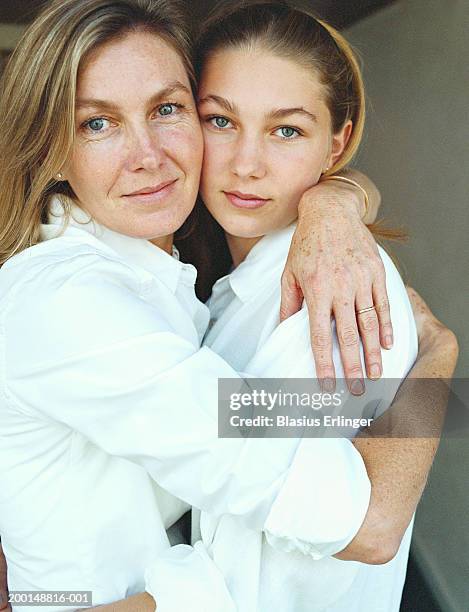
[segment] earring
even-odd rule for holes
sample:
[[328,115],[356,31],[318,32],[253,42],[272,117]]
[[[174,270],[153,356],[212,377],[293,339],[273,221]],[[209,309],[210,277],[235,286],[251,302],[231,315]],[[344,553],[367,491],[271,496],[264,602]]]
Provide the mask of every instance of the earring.
[[60,171],[56,176],[59,181],[62,181],[63,179],[63,175]]

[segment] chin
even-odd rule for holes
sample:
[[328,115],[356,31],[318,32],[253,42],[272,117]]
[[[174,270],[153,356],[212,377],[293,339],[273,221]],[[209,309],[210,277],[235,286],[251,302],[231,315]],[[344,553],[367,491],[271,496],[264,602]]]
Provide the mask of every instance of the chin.
[[264,235],[270,231],[266,223],[263,223],[258,220],[246,218],[242,219],[236,219],[230,218],[229,220],[225,219],[226,223],[219,223],[228,234],[241,238],[257,238]]
[[172,209],[173,210],[160,210],[153,213],[145,218],[136,219],[134,223],[128,229],[134,236],[150,240],[151,239],[165,237],[173,234],[179,229],[190,214],[190,210]]

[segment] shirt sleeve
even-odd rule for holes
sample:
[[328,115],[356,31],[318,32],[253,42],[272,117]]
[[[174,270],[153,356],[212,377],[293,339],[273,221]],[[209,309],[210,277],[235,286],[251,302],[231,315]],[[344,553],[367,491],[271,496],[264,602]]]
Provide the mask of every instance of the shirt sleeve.
[[[162,488],[192,505],[216,515],[231,514],[240,516],[248,527],[265,531],[278,543],[315,554],[332,554],[338,533],[331,534],[331,514],[327,511],[328,501],[341,509],[338,530],[343,535],[356,520],[356,515],[349,522],[348,511],[354,493],[351,485],[331,494],[328,482],[346,482],[352,466],[343,453],[326,468],[315,440],[286,440],[218,439],[217,412],[217,379],[238,376],[223,360],[207,348],[199,348],[179,335],[164,315],[174,298],[163,285],[147,287],[144,292],[134,271],[123,263],[93,254],[79,256],[72,267],[68,261],[55,262],[23,280],[11,294],[2,321],[5,337],[5,388],[9,403],[33,418],[62,424],[81,434],[108,453],[139,463]],[[369,484],[361,457],[357,452],[351,464],[369,493]],[[322,524],[325,537],[318,539]],[[342,446],[352,444],[342,439]],[[299,489],[292,484],[299,481]]]

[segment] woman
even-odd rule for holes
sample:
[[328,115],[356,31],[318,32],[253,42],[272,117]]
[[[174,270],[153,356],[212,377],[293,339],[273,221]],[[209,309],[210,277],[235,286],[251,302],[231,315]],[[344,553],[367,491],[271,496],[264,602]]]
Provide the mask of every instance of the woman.
[[[199,344],[208,324],[208,309],[194,297],[195,269],[174,257],[173,237],[192,210],[197,193],[202,154],[202,138],[193,96],[186,32],[174,3],[139,0],[67,0],[52,2],[28,30],[7,71],[2,91],[0,142],[2,256],[0,276],[1,360],[0,528],[11,590],[63,589],[65,585],[93,591],[94,603],[110,601],[145,588],[157,598],[159,610],[180,609],[189,599],[193,608],[212,602],[225,611],[231,605],[223,579],[202,547],[170,549],[166,531],[191,504],[214,513],[240,515],[253,529],[262,530],[281,547],[322,548],[331,554],[355,533],[367,510],[370,486],[361,456],[347,440],[331,440],[330,478],[340,482],[340,505],[350,507],[350,517],[330,528],[332,500],[325,489],[318,504],[313,468],[318,459],[318,445],[311,440],[288,440],[280,450],[274,441],[260,448],[249,440],[220,440],[217,435],[217,378],[238,376],[225,361]],[[299,507],[289,483],[307,473],[307,490]],[[181,565],[187,568],[185,590],[178,588]],[[77,601],[63,601],[62,609],[76,608]]]

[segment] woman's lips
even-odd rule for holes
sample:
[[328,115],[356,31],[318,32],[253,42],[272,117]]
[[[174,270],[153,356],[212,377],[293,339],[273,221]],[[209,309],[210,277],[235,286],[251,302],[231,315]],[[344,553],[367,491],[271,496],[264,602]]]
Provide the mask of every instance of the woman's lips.
[[225,195],[231,203],[235,206],[239,208],[248,209],[256,209],[261,207],[271,200],[252,194],[243,194],[239,192],[224,192]]
[[151,203],[158,202],[160,201],[169,195],[178,179],[175,179],[158,184],[154,187],[143,188],[142,190],[125,195],[124,197],[134,202]]

